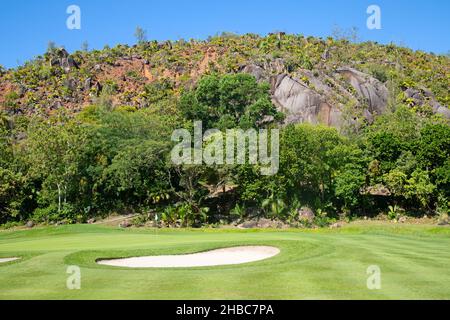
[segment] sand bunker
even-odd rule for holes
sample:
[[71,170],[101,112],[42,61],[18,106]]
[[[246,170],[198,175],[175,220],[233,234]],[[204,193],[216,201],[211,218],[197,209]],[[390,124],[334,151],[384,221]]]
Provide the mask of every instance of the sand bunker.
[[0,258],[0,263],[4,263],[13,261],[18,260],[21,258],[13,257],[11,258]]
[[151,256],[138,257],[106,260],[98,260],[97,263],[103,265],[134,268],[169,268],[192,267],[198,267],[241,264],[251,262],[263,260],[275,256],[281,252],[278,248],[266,246],[242,246],[237,247],[218,249],[210,251],[191,254],[181,255]]

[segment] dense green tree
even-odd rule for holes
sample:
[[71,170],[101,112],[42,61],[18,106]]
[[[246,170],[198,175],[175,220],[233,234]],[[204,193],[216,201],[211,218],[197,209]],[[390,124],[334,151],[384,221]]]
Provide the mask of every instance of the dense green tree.
[[37,121],[31,124],[28,131],[28,138],[26,144],[26,158],[30,168],[30,174],[34,179],[42,181],[42,189],[39,194],[39,201],[41,206],[55,208],[58,212],[50,212],[58,216],[62,216],[64,207],[70,200],[70,193],[77,168],[77,159],[79,151],[85,137],[81,128],[72,123],[67,119],[56,117],[54,123],[49,122]]
[[282,119],[282,114],[277,112],[270,99],[269,88],[267,84],[259,84],[253,76],[245,74],[234,74],[230,75],[210,75],[202,78],[194,91],[186,93],[181,97],[179,107],[184,117],[190,120],[202,120],[205,128],[215,128],[224,129],[238,127],[245,128],[256,127],[260,126],[264,123],[268,123]]
[[417,157],[419,162],[422,167],[432,170],[443,166],[446,161],[450,158],[450,125],[443,123],[428,123],[420,130],[420,138],[417,143]]
[[131,206],[136,205],[152,205],[154,196],[160,194],[169,192],[170,188],[168,171],[166,159],[168,152],[168,144],[151,141],[143,141],[136,145],[127,147],[122,150],[112,159],[111,163],[104,172],[106,190],[113,194],[124,203]]
[[248,165],[238,169],[238,180],[241,199],[250,204],[261,204],[267,199],[271,199],[270,203],[278,203],[278,199],[290,203],[296,200],[313,207],[336,212],[339,208],[355,209],[361,202],[360,189],[365,185],[365,174],[366,162],[360,149],[338,134],[337,130],[326,127],[303,124],[287,126],[282,132],[280,144],[280,165],[279,172],[274,176],[260,176],[256,167]]

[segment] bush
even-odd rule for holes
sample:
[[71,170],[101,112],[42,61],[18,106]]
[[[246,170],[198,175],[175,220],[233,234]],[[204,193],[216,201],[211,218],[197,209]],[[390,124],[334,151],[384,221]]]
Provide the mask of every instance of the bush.
[[388,75],[386,70],[382,67],[378,66],[375,66],[371,68],[370,72],[374,78],[375,78],[381,82],[383,83],[387,82],[388,78]]
[[33,213],[31,217],[31,220],[36,222],[39,223],[48,223],[54,221],[58,214],[58,208],[56,204],[54,204],[44,208],[36,208]]
[[20,97],[18,93],[14,91],[11,91],[11,92],[5,95],[4,101],[4,105],[6,109],[6,110],[10,110],[13,111],[18,108],[18,100]]

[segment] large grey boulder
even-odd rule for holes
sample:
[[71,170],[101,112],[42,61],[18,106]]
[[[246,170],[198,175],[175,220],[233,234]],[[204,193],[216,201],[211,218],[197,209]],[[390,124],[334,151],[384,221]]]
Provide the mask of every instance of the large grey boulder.
[[[368,74],[362,72],[350,67],[344,67],[338,68],[334,71],[318,70],[307,70],[301,69],[287,73],[283,59],[275,59],[259,64],[252,63],[244,66],[240,71],[253,75],[259,82],[264,81],[269,82],[271,86],[272,101],[277,108],[286,114],[285,124],[300,123],[322,124],[338,128],[342,128],[344,124],[358,124],[358,119],[371,123],[377,115],[383,114],[386,110],[389,93],[384,83]],[[450,110],[437,102],[431,92],[425,89],[420,90],[408,89],[405,93],[406,97],[414,99],[414,104],[421,105],[426,103],[432,107],[434,113],[441,114],[446,118],[450,118]],[[347,105],[353,106],[355,111],[349,113],[344,117],[344,111]]]
[[[300,69],[293,73],[287,74],[283,59],[276,59],[259,65],[255,64],[249,64],[243,67],[240,71],[252,75],[259,81],[266,81],[270,83],[273,103],[286,114],[285,124],[302,123],[322,124],[339,128],[343,125],[344,121],[342,113],[344,107],[340,101],[344,99],[351,101],[353,105],[368,105],[362,115],[367,121],[372,122],[374,115],[384,112],[387,101],[387,90],[383,84],[374,78],[351,68],[340,68],[337,73],[327,74],[323,72]],[[346,89],[349,85],[354,87],[355,95]]]
[[258,82],[261,81],[267,81],[269,77],[268,72],[260,66],[259,66],[255,64],[251,64],[244,66],[241,70],[241,72],[249,74],[255,77]]
[[274,104],[286,114],[285,123],[301,123],[305,122],[315,124],[323,124],[336,127],[340,126],[341,116],[341,111],[337,108],[331,105],[326,101],[326,97],[318,93],[300,81],[292,78],[285,74],[282,74],[274,78],[273,87],[273,98]]
[[441,105],[436,99],[432,92],[424,88],[407,88],[404,92],[405,97],[410,100],[411,106],[422,106],[427,105],[431,107],[434,114],[440,114],[445,118],[450,119],[450,110],[446,107]]
[[385,85],[381,82],[373,77],[369,75],[349,67],[337,68],[336,73],[342,76],[355,90],[359,98],[364,99],[368,106],[368,110],[372,115],[377,114],[382,114],[385,110],[387,105],[388,95],[388,91]]
[[241,68],[241,72],[249,74],[254,76],[258,82],[265,81],[270,82],[272,77],[286,73],[286,68],[285,61],[280,58],[275,59],[263,62],[265,63],[257,64],[253,63],[245,65]]
[[269,71],[270,73],[275,74],[279,74],[284,73],[287,71],[285,61],[281,58],[277,58],[272,60],[264,62],[264,69]]
[[437,106],[434,110],[436,114],[440,114],[445,117],[445,118],[450,119],[450,109],[446,107],[441,106]]

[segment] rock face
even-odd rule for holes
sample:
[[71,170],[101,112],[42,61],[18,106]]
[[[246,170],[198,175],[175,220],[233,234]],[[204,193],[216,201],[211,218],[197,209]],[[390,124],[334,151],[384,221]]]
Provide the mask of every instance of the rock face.
[[[333,72],[312,71],[300,69],[293,73],[288,74],[281,58],[271,62],[267,62],[261,65],[251,64],[244,66],[240,71],[252,75],[259,81],[266,81],[270,83],[273,103],[286,114],[285,124],[302,123],[322,124],[339,128],[347,121],[353,122],[361,118],[369,123],[373,122],[374,117],[385,112],[388,100],[388,90],[382,82],[369,75],[349,67],[338,68]],[[414,96],[418,104],[423,104],[425,100],[433,109],[433,113],[439,113],[450,119],[450,110],[436,102],[429,91],[425,91],[428,97],[419,99],[418,92],[409,91],[404,94]],[[344,110],[347,103],[360,112],[354,112],[353,118],[345,119]]]
[[358,71],[352,68],[345,67],[337,69],[337,73],[345,78],[356,91],[358,96],[366,100],[368,107],[368,111],[372,114],[380,114],[384,112],[386,108],[388,97],[388,91],[385,85],[378,80],[364,73]]
[[251,64],[244,66],[244,68],[240,70],[243,73],[247,73],[253,75],[256,79],[258,81],[264,80],[268,80],[269,76],[269,73],[263,68],[257,65],[253,64]]
[[410,101],[410,106],[422,106],[427,105],[432,108],[433,113],[442,115],[446,118],[450,119],[450,109],[443,106],[437,101],[432,93],[428,90],[424,88],[419,89],[413,88],[407,88],[404,92],[405,97]]
[[339,127],[341,118],[341,112],[338,108],[334,108],[329,104],[327,103],[326,99],[303,83],[284,74],[275,77],[273,89],[273,100],[276,106],[287,114],[286,123],[299,123],[306,122],[314,124],[322,124]]
[[[373,115],[382,113],[385,109],[387,102],[388,90],[379,80],[349,67],[337,69],[333,75],[327,75],[322,72],[306,70],[301,69],[296,72],[296,78],[285,73],[278,73],[281,71],[286,72],[282,65],[282,61],[277,61],[260,66],[253,64],[245,66],[241,71],[251,74],[259,81],[268,81],[271,85],[273,102],[279,109],[287,114],[285,123],[299,123],[306,122],[314,124],[322,124],[340,128],[343,123],[343,104],[340,100],[345,99],[355,105],[368,105],[362,114],[368,121],[372,121]],[[354,89],[349,91],[347,87],[351,87]]]

